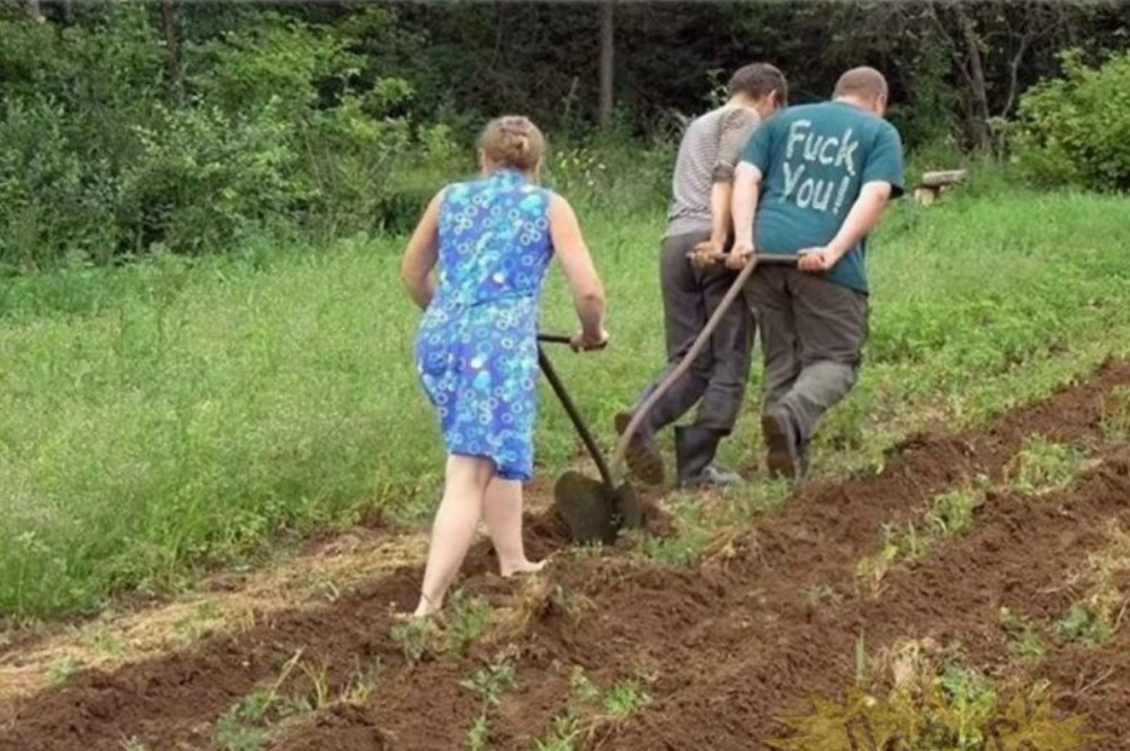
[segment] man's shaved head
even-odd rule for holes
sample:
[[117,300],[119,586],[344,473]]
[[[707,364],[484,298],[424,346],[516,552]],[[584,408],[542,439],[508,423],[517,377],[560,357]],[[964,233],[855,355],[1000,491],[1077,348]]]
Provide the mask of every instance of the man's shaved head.
[[888,97],[889,89],[885,77],[876,69],[869,67],[858,67],[845,72],[840,78],[835,87],[833,98],[852,96],[868,100],[881,96],[885,99]]

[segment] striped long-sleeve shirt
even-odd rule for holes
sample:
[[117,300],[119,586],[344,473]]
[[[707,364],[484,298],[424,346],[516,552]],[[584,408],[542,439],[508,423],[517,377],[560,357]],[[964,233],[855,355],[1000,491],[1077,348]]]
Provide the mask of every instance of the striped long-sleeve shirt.
[[712,226],[711,211],[711,194],[714,183],[731,181],[743,148],[759,121],[757,114],[749,109],[734,105],[727,105],[711,111],[693,120],[687,128],[681,143],[672,180],[672,194],[665,237],[702,232],[710,232]]

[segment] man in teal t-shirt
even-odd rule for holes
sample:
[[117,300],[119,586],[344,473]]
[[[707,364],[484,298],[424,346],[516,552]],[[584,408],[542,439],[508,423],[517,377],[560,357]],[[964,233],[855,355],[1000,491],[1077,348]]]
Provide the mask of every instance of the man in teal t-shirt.
[[744,292],[760,323],[765,366],[762,426],[768,449],[767,463],[771,474],[802,480],[807,472],[809,444],[824,413],[846,396],[856,381],[868,326],[867,235],[877,224],[889,200],[903,194],[902,142],[896,129],[883,119],[889,90],[883,75],[871,68],[856,68],[841,76],[832,101],[789,108],[758,129],[747,145],[735,176],[732,209],[735,231],[732,265],[743,266],[750,255],[799,254],[797,266],[765,263],[757,265]]

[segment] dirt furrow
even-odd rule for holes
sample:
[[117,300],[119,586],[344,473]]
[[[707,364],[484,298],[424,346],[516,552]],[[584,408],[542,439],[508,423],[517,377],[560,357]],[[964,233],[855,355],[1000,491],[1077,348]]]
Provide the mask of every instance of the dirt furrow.
[[1074,490],[1037,499],[1019,494],[992,496],[978,515],[974,530],[966,537],[949,542],[920,563],[890,573],[881,598],[853,597],[826,613],[809,613],[794,590],[795,603],[782,618],[788,627],[767,630],[724,664],[699,664],[700,679],[661,700],[641,717],[600,737],[591,748],[640,749],[675,748],[750,749],[785,732],[774,718],[809,711],[813,695],[838,697],[854,684],[853,650],[861,633],[872,649],[907,638],[930,639],[940,644],[959,641],[968,647],[972,664],[990,664],[1008,652],[998,621],[1001,606],[1021,612],[1051,615],[1063,607],[1046,591],[1062,583],[1067,570],[1105,542],[1107,523],[1112,517],[1130,521],[1130,466],[1125,453],[1086,475]]
[[1130,665],[1130,629],[1124,625],[1112,641],[1097,649],[1076,645],[1057,654],[1037,672],[1037,676],[1050,681],[1055,706],[1065,713],[1072,715],[1081,714],[1087,717],[1087,731],[1104,737],[1087,746],[1087,751],[1124,751],[1130,744]]
[[[92,669],[80,671],[54,687],[28,699],[0,704],[0,751],[120,751],[124,739],[134,738],[148,749],[209,748],[212,722],[245,696],[277,678],[286,665],[300,650],[303,663],[332,669],[333,689],[341,689],[356,664],[380,665],[384,672],[395,672],[405,665],[401,648],[391,637],[392,615],[414,605],[423,567],[402,566],[368,584],[345,592],[331,605],[257,614],[254,625],[245,630],[205,636],[188,649],[134,662],[112,670]],[[556,520],[544,514],[529,520],[529,547],[533,555],[544,556],[566,543],[565,532]],[[499,587],[488,544],[479,544],[468,557],[466,572],[469,580],[485,587]]]
[[[666,733],[710,726],[719,738],[748,737],[748,721],[771,695],[797,695],[796,675],[842,675],[848,652],[827,660],[795,648],[807,639],[853,639],[862,611],[852,620],[825,622],[801,605],[797,589],[805,583],[842,584],[850,579],[853,560],[871,550],[882,522],[922,505],[934,495],[981,471],[996,475],[1030,433],[1038,431],[1057,441],[1079,441],[1091,434],[1112,388],[1130,382],[1130,364],[1109,362],[1087,381],[1002,417],[982,429],[954,439],[918,439],[903,446],[882,475],[833,486],[817,486],[796,497],[781,515],[696,571],[633,570],[614,561],[595,562],[590,569],[554,580],[592,603],[577,618],[550,606],[521,641],[521,692],[503,706],[494,747],[528,747],[529,738],[542,733],[562,702],[567,676],[561,665],[582,664],[601,682],[628,673],[643,655],[661,664],[655,709],[624,729],[612,747],[624,748],[638,728],[649,749]],[[477,661],[406,669],[389,634],[390,603],[409,606],[418,584],[419,569],[411,566],[344,597],[328,608],[284,613],[247,631],[206,640],[195,649],[109,671],[86,671],[35,698],[1,709],[0,750],[120,749],[121,740],[132,736],[154,748],[175,748],[238,699],[273,676],[298,650],[342,669],[358,658],[384,660],[387,675],[372,707],[324,716],[327,747],[339,748],[344,727],[360,726],[360,736],[396,748],[451,748],[450,740],[461,738],[474,704],[452,684],[468,675]],[[708,701],[688,701],[702,681],[702,666],[727,670],[707,683],[725,690]],[[753,642],[777,663],[764,662],[760,680],[740,668]],[[487,563],[481,552],[475,570],[480,579]],[[982,570],[967,569],[972,582]],[[717,711],[722,696],[729,712]],[[284,740],[278,748],[297,748]]]
[[[814,489],[795,499],[787,511],[741,543],[730,557],[722,555],[695,571],[634,571],[625,575],[605,568],[576,583],[594,603],[593,611],[578,621],[552,611],[535,626],[519,668],[521,689],[505,703],[494,723],[493,748],[529,748],[533,739],[546,733],[553,714],[563,711],[569,664],[581,664],[603,685],[630,672],[637,664],[659,664],[661,678],[652,691],[657,697],[673,697],[691,691],[706,675],[729,672],[741,683],[746,673],[739,660],[752,640],[782,659],[748,695],[790,695],[797,690],[789,675],[824,661],[793,648],[837,631],[854,640],[859,623],[823,623],[800,599],[805,584],[844,584],[850,581],[856,557],[872,552],[880,526],[893,515],[919,507],[937,493],[981,472],[998,475],[1030,433],[1038,432],[1057,442],[1078,442],[1092,437],[1109,391],[1130,379],[1126,364],[1107,364],[1091,380],[1004,416],[980,431],[954,439],[919,438],[908,443],[880,477]],[[468,723],[443,729],[443,704],[432,700],[426,685],[436,685],[434,674],[414,687],[397,683],[398,706],[408,693],[413,712],[390,711],[380,699],[361,712],[369,724],[381,728],[393,749],[440,748],[457,746]],[[720,732],[725,738],[726,716],[711,716],[707,722],[694,709],[671,724]],[[1027,503],[1005,503],[998,536],[1026,523]],[[959,580],[975,582],[985,563],[980,561],[959,568]],[[1031,566],[1021,563],[1006,587],[1015,588]],[[834,655],[841,675],[850,661],[850,648]],[[667,709],[662,698],[648,717],[662,717]],[[448,680],[465,677],[468,666],[455,666]],[[656,748],[654,735],[645,734],[639,748]],[[988,549],[1002,545],[998,539],[984,538]],[[627,735],[607,748],[626,748]],[[1028,548],[1014,540],[1015,550],[1023,555]],[[935,604],[924,594],[927,611]],[[1065,521],[1050,521],[1056,529]]]

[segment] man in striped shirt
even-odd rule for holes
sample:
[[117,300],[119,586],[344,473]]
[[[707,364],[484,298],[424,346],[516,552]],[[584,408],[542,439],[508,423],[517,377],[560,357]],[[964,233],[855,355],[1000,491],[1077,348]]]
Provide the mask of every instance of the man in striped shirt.
[[[727,103],[691,121],[682,139],[673,176],[668,222],[661,246],[660,275],[666,328],[667,369],[643,390],[633,410],[643,402],[659,380],[680,362],[733,282],[736,273],[721,266],[692,264],[689,259],[693,252],[719,253],[725,251],[733,236],[730,212],[731,181],[743,148],[757,125],[787,103],[787,80],[773,65],[758,63],[743,67],[732,76]],[[713,464],[719,442],[731,432],[741,409],[748,380],[755,325],[746,305],[733,304],[689,373],[653,407],[633,438],[626,456],[629,467],[641,481],[659,485],[664,479],[663,459],[655,443],[655,434],[700,403],[695,422],[675,429],[676,463],[679,484],[691,487],[729,485],[741,478]],[[616,416],[616,430],[622,433],[632,418],[632,410]]]

